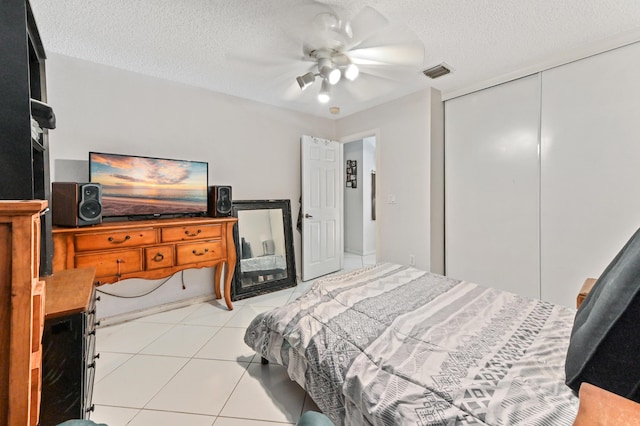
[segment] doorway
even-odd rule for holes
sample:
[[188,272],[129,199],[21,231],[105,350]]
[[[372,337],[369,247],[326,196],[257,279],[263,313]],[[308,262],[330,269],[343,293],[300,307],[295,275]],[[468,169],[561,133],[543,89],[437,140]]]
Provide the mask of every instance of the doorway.
[[375,135],[371,135],[354,139],[350,139],[344,143],[344,197],[343,201],[344,251],[343,271],[353,270],[376,263],[377,226],[375,205],[376,199],[377,139]]

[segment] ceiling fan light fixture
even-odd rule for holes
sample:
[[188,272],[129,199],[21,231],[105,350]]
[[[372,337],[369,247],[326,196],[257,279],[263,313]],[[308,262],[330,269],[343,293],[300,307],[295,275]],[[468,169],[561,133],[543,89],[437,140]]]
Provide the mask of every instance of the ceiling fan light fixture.
[[318,95],[318,101],[321,103],[328,103],[331,97],[330,94],[330,84],[327,79],[323,79],[319,94]]
[[341,73],[339,69],[334,65],[333,61],[329,58],[318,58],[318,65],[319,73],[323,78],[324,80],[329,82],[329,84],[334,85],[339,81],[341,77]]
[[357,78],[359,74],[359,70],[357,66],[355,64],[351,63],[345,68],[344,73],[344,77],[348,80],[352,81],[356,79]]
[[339,69],[335,68],[329,73],[328,78],[328,80],[331,85],[335,85],[339,81],[341,77],[341,73]]
[[301,90],[304,90],[312,84],[315,80],[315,75],[313,72],[309,72],[305,74],[296,78],[296,80]]

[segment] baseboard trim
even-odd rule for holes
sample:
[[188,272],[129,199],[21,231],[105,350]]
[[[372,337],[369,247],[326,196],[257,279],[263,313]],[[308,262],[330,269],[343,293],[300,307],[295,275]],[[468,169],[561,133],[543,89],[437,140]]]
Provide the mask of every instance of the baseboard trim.
[[203,295],[155,306],[139,310],[103,318],[99,318],[100,323],[100,327],[110,326],[134,320],[146,316],[184,307],[194,304],[207,302],[215,299],[215,295]]

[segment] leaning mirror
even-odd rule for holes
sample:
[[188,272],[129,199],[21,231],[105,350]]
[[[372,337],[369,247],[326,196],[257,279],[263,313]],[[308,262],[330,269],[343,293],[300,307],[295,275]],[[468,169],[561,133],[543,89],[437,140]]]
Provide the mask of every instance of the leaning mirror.
[[237,254],[237,259],[232,288],[232,300],[238,300],[278,290],[296,285],[296,276],[293,243],[290,200],[263,200],[241,201],[233,200],[233,215],[239,219],[234,229],[234,236]]

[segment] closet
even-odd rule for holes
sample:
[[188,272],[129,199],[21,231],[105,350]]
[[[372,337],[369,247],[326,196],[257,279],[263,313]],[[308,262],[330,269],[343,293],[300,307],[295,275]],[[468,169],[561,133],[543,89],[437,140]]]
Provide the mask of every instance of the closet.
[[576,294],[586,277],[597,277],[640,225],[640,167],[640,78],[640,43],[635,43],[563,65],[526,77],[446,101],[445,106],[445,169],[446,275],[569,306],[574,306]]

